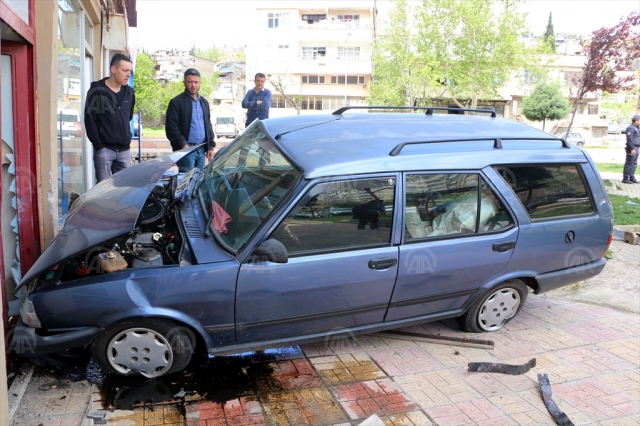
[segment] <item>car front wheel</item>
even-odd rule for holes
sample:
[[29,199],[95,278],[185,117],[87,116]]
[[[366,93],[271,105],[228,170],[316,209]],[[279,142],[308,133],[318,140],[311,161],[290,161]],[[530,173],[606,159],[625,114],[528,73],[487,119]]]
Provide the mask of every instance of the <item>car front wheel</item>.
[[92,353],[97,362],[110,371],[122,375],[130,375],[139,374],[149,378],[158,377],[183,370],[188,364],[194,352],[195,340],[192,332],[188,329],[168,320],[143,318],[124,322],[107,327],[94,341],[91,348]]
[[499,330],[512,319],[513,319],[525,304],[528,292],[526,285],[520,279],[514,279],[506,281],[491,289],[487,295],[482,297],[475,301],[469,309],[463,316],[456,318],[461,326],[467,331],[472,332],[491,332]]

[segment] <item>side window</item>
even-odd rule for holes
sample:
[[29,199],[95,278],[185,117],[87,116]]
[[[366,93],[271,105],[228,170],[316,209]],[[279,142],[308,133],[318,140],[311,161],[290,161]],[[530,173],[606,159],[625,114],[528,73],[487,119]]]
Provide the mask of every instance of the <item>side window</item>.
[[395,188],[395,177],[349,180],[317,184],[310,189],[271,236],[285,245],[289,255],[390,244]]
[[513,226],[513,220],[503,204],[490,187],[476,174],[423,174],[419,175],[406,175],[405,221],[405,241],[451,235],[468,234],[490,232]]
[[577,165],[538,165],[516,166],[494,166],[494,168],[512,188],[527,211],[531,220],[587,214],[593,214],[593,209],[591,199]]

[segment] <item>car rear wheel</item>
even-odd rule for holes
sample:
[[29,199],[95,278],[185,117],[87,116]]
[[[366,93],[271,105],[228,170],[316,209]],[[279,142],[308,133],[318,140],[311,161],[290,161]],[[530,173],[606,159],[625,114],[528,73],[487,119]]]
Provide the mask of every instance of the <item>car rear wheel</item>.
[[491,332],[499,330],[512,319],[513,319],[525,304],[528,292],[526,285],[520,279],[515,279],[506,281],[491,289],[487,295],[476,300],[466,313],[460,317],[456,318],[458,322],[466,331],[473,332]]
[[578,142],[575,144],[579,147],[583,147],[584,146],[584,142]]
[[149,378],[158,377],[183,370],[188,364],[194,352],[195,338],[189,329],[179,326],[172,321],[161,319],[149,319],[145,318],[123,322],[106,328],[94,341],[91,348],[92,353],[97,362],[110,371],[122,375],[132,375],[139,374]]

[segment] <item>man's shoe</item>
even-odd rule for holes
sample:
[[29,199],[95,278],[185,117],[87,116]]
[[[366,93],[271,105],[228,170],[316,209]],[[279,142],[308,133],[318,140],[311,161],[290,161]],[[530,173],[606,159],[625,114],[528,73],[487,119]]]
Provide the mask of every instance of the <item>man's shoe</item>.
[[628,179],[633,183],[636,184],[640,183],[640,181],[639,181],[633,176]]
[[621,183],[628,184],[632,184],[633,182],[627,178],[624,178],[621,182]]

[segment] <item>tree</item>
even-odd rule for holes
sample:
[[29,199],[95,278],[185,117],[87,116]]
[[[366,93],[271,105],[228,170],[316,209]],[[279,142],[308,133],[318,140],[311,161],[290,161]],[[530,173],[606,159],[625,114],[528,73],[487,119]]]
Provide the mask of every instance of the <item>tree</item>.
[[296,109],[297,115],[300,115],[301,105],[300,106],[301,96],[299,95],[293,95],[289,93],[290,89],[289,88],[293,86],[293,77],[285,73],[285,74],[268,75],[267,80],[277,93],[284,97],[286,103],[290,106]]
[[156,73],[155,64],[152,58],[144,52],[139,51],[137,55],[136,66],[134,72],[134,86],[136,101],[135,107],[145,119],[156,120],[162,117],[166,109],[166,105],[163,106],[162,97],[160,96],[163,91],[161,84],[155,78]]
[[193,55],[197,57],[210,60],[217,64],[225,59],[226,59],[226,53],[221,49],[219,49],[214,46],[214,47],[208,49],[200,50],[198,49],[194,50]]
[[378,34],[373,45],[372,65],[373,69],[369,104],[379,105],[402,106],[400,105],[414,106],[425,97],[426,88],[437,86],[437,83],[424,75],[426,69],[420,62],[415,48],[416,37],[409,22],[411,10],[406,0],[398,0],[389,15],[389,19]]
[[[524,16],[518,11],[520,0],[423,0],[420,8],[418,27],[419,31],[418,44],[419,61],[428,69],[428,73],[440,82],[453,101],[461,107],[468,106],[475,109],[479,99],[492,98],[497,95],[498,88],[511,78],[512,73],[526,66],[530,69],[535,69],[540,60],[533,50],[526,47],[520,41],[520,36],[525,30]],[[460,98],[468,98],[468,105],[464,105]]]
[[632,63],[640,58],[640,13],[633,12],[613,27],[604,27],[593,32],[591,40],[583,46],[583,52],[587,58],[580,76],[572,81],[577,87],[572,93],[573,111],[567,132],[570,131],[580,102],[588,92],[600,93],[604,92],[616,93],[622,90],[629,90],[634,86],[635,75],[619,76],[620,72],[630,70]]
[[552,20],[552,14],[550,11],[547,27],[543,37],[544,41],[550,48],[552,52],[556,52],[556,42]]
[[542,121],[544,130],[547,119],[553,120],[557,120],[565,118],[569,115],[571,108],[570,102],[564,97],[560,91],[559,84],[541,83],[535,87],[530,96],[526,97],[523,102],[522,109],[523,115],[528,119],[532,121]]
[[210,76],[206,76],[201,77],[201,84],[199,94],[207,100],[215,90],[217,86],[219,76],[218,74],[214,74]]

